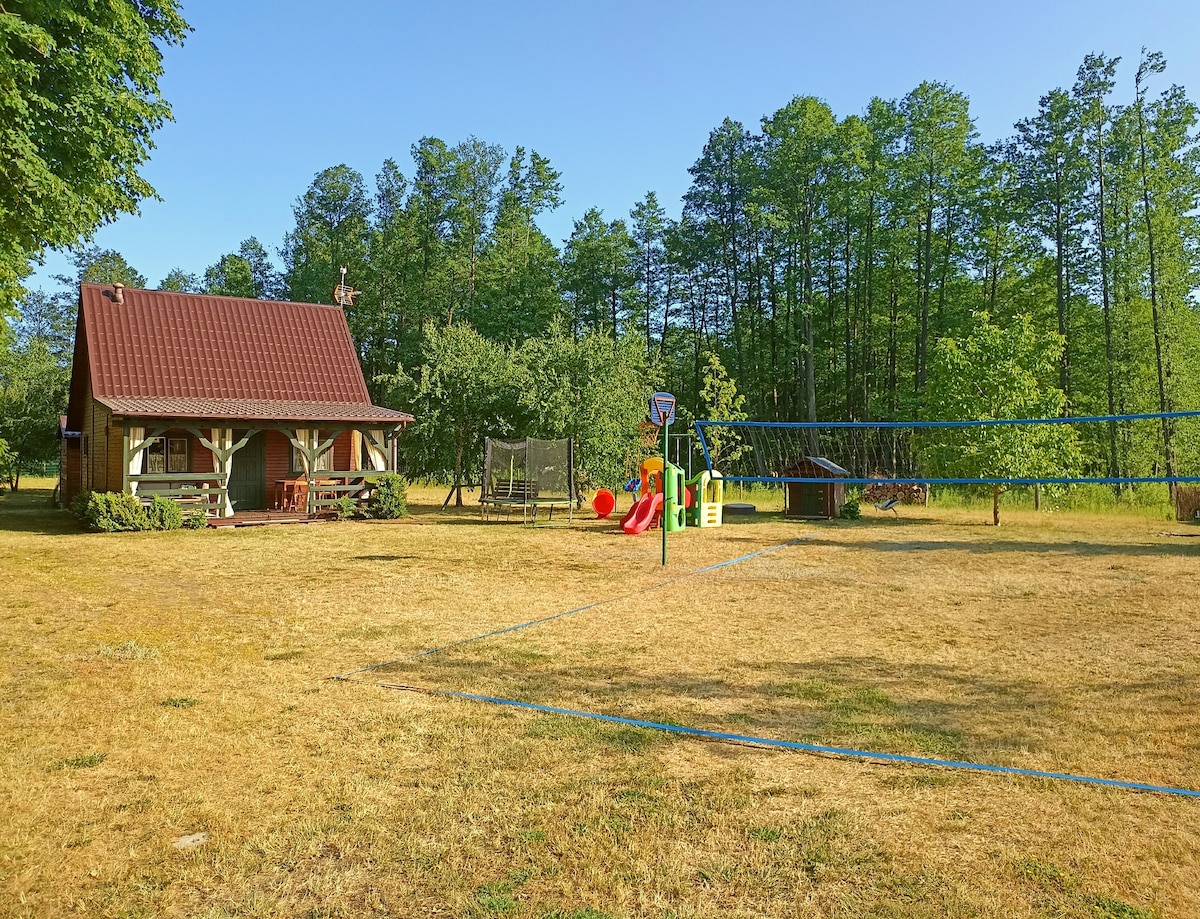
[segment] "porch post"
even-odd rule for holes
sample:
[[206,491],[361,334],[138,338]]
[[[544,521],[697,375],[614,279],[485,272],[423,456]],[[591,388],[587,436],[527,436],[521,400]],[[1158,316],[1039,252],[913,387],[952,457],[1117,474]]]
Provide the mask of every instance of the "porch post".
[[222,477],[224,486],[224,497],[221,516],[230,517],[235,514],[229,491],[229,483],[232,465],[232,429],[226,428],[213,428],[212,433],[212,442],[216,447],[213,451],[215,471]]
[[342,429],[338,428],[333,429],[331,436],[324,441],[320,441],[320,431],[316,428],[310,429],[295,429],[291,431],[285,431],[291,443],[299,450],[302,457],[307,484],[306,495],[306,514],[311,516],[315,509],[313,504],[316,499],[314,491],[316,463],[319,457],[331,448],[336,438]]
[[224,500],[220,516],[231,517],[235,513],[229,492],[229,481],[231,473],[233,454],[245,446],[260,429],[250,428],[240,440],[233,443],[233,428],[211,428],[211,439],[205,437],[201,429],[188,428],[189,432],[195,435],[202,446],[210,450],[214,458],[214,472],[224,488]]

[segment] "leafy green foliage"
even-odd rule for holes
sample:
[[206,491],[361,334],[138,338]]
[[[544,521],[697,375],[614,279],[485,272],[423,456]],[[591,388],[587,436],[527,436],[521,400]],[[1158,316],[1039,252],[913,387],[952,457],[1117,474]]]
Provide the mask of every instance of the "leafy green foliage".
[[180,529],[183,524],[183,513],[179,504],[167,498],[156,495],[145,509],[151,530],[167,530]]
[[72,500],[70,508],[73,515],[89,530],[107,532],[141,531],[149,528],[149,521],[137,497],[123,493],[111,493],[81,492]]
[[[742,421],[747,417],[742,408],[746,399],[738,393],[736,383],[727,373],[718,355],[710,350],[704,356],[706,361],[700,396],[700,407],[705,420],[718,421]],[[735,436],[726,430],[712,429],[708,436],[709,455],[714,469],[720,470],[735,462],[748,450],[748,446],[735,442]]]
[[353,498],[343,496],[338,499],[331,509],[335,520],[342,521],[352,519],[357,513],[357,505]]
[[159,91],[163,47],[182,43],[188,28],[173,0],[141,0],[137,3],[81,5],[75,3],[8,0],[0,17],[0,122],[6,126],[0,138],[0,304],[11,304],[19,295],[19,282],[46,247],[70,247],[122,213],[135,213],[139,202],[156,193],[138,171],[148,158],[154,132],[172,113]]
[[862,515],[860,503],[857,498],[851,497],[843,504],[839,510],[839,518],[847,520],[857,520],[861,519]]
[[[1062,339],[1037,333],[1029,316],[1014,316],[1004,327],[994,324],[986,312],[976,313],[970,334],[961,339],[940,339],[935,347],[929,383],[930,420],[986,420],[1059,417],[1066,401],[1062,390],[1044,381],[1055,379]],[[934,428],[921,432],[919,447],[927,471],[935,477],[1008,477],[1027,478],[1065,476],[1077,473],[1082,459],[1071,428],[1057,425],[1005,425],[992,427]]]
[[[400,368],[389,380],[398,401],[412,405],[417,421],[400,441],[410,474],[434,475],[451,469],[456,487],[468,482],[482,466],[484,437],[510,435],[521,414],[518,410],[526,386],[509,347],[489,341],[464,322],[444,327],[429,321],[425,327],[424,345],[425,361],[413,379]],[[457,491],[457,503],[461,505],[461,490]]]
[[407,484],[405,478],[395,473],[388,473],[378,477],[373,483],[371,495],[364,508],[365,515],[372,519],[396,519],[408,516],[407,501]]
[[163,496],[154,496],[149,506],[144,506],[137,496],[126,493],[109,493],[83,492],[76,496],[71,505],[71,512],[90,530],[100,532],[128,532],[179,529],[185,520],[178,504]]
[[197,509],[192,509],[184,513],[181,526],[185,529],[198,530],[206,528],[208,524],[208,518],[204,511]]
[[7,443],[7,451],[0,455],[0,471],[13,491],[18,489],[22,470],[33,463],[52,460],[57,457],[57,439],[58,415],[65,409],[68,375],[63,363],[52,352],[49,340],[39,336],[0,353],[0,440]]
[[575,460],[586,485],[613,487],[624,479],[627,461],[641,450],[637,424],[645,419],[649,395],[654,391],[655,375],[645,354],[644,343],[634,333],[615,340],[605,332],[589,332],[575,339],[562,324],[556,324],[545,336],[525,342],[515,356],[526,382],[523,404],[526,410],[518,422],[518,433],[548,439],[571,437],[575,440]]
[[[1037,333],[1029,315],[1015,316],[1003,327],[993,324],[987,312],[975,313],[972,331],[961,340],[943,338],[935,346],[929,383],[931,421],[1056,418],[1065,406],[1065,393],[1045,380],[1055,378],[1062,347],[1062,338]],[[1084,459],[1073,430],[1066,425],[1038,424],[932,428],[922,430],[915,440],[926,470],[933,477],[990,478],[1040,478],[1078,475]],[[999,523],[999,487],[993,487],[994,522]]]
[[278,299],[283,283],[268,254],[260,242],[253,236],[242,243],[237,253],[227,253],[205,271],[203,283],[204,292],[212,295],[264,299]]

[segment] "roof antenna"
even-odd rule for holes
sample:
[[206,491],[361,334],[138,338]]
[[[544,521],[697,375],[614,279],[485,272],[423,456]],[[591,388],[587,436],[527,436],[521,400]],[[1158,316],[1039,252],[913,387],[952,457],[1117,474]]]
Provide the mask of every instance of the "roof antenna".
[[341,282],[334,287],[333,294],[334,302],[341,307],[354,306],[354,297],[362,292],[353,288],[345,284],[345,277],[348,269],[344,266],[340,268],[341,278]]

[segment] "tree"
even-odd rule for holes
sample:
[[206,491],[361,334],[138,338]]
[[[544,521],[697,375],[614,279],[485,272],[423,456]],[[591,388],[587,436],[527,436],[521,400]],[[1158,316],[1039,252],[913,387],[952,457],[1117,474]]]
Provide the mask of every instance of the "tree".
[[[1061,337],[1039,333],[1028,315],[1017,315],[1002,326],[993,323],[988,312],[974,313],[970,330],[962,339],[941,338],[933,349],[928,382],[929,420],[941,421],[1055,418],[1059,416],[1066,400],[1062,390],[1045,382],[1056,378],[1062,343]],[[918,448],[932,477],[973,478],[1034,478],[1070,476],[1081,460],[1074,432],[1065,424],[924,428]],[[993,486],[993,523],[1000,524],[999,501],[1000,485]]]
[[[76,276],[57,275],[55,279],[68,287],[75,288],[82,283],[106,285],[121,283],[128,287],[141,289],[148,287],[146,278],[129,264],[121,253],[110,249],[101,249],[95,246],[89,246],[77,250],[74,254],[72,260],[76,268]],[[73,293],[78,294],[77,288]]]
[[241,243],[238,252],[222,255],[218,262],[206,269],[203,286],[205,293],[220,296],[228,296],[261,299],[278,299],[283,283],[266,250],[256,238],[252,236]]
[[78,4],[59,0],[7,0],[0,9],[0,157],[0,315],[7,312],[20,294],[20,282],[47,248],[72,246],[124,213],[136,213],[140,200],[156,196],[153,188],[139,173],[153,146],[152,135],[172,113],[159,90],[164,47],[181,44],[189,29],[174,0],[139,0],[135,3]]
[[628,304],[632,296],[636,247],[622,219],[606,223],[598,209],[590,208],[581,220],[575,221],[572,234],[567,243],[563,258],[564,287],[573,304],[572,324],[577,336],[582,330],[606,331],[616,339],[625,330],[624,321],[628,314]]
[[181,268],[177,267],[172,269],[160,283],[158,289],[164,291],[187,293],[197,293],[201,291],[201,283],[197,275],[185,271]]
[[637,247],[636,270],[635,276],[637,288],[641,296],[639,311],[643,313],[647,355],[653,353],[656,330],[660,348],[664,342],[669,307],[667,290],[665,236],[668,225],[666,214],[653,191],[648,191],[643,199],[637,203],[630,213],[633,224],[633,238]]
[[1014,156],[1021,178],[1025,216],[1039,232],[1052,242],[1054,251],[1057,329],[1064,343],[1059,370],[1059,387],[1066,394],[1068,411],[1072,405],[1074,324],[1071,317],[1072,283],[1078,269],[1072,260],[1082,218],[1079,210],[1087,178],[1077,127],[1078,112],[1070,96],[1061,89],[1056,89],[1041,98],[1037,116],[1019,121],[1017,128],[1019,141]]
[[[320,171],[303,196],[294,204],[295,228],[286,235],[282,252],[284,267],[284,284],[289,300],[313,303],[331,302],[333,289],[340,281],[340,268],[348,268],[347,282],[351,284],[366,274],[365,265],[368,249],[371,207],[362,175],[343,164]],[[352,310],[347,310],[352,332],[358,332],[356,318]]]
[[[705,355],[706,365],[700,397],[700,404],[705,420],[716,421],[744,421],[747,416],[742,409],[746,398],[738,393],[736,383],[727,373],[717,353],[709,350]],[[746,446],[738,444],[736,437],[717,429],[711,429],[706,436],[712,468],[724,467],[740,458],[746,451]]]
[[524,148],[518,147],[510,162],[507,184],[502,193],[495,222],[479,258],[477,295],[469,317],[483,333],[493,338],[519,340],[543,333],[562,311],[563,303],[559,288],[559,255],[553,244],[537,227],[535,221],[538,214],[558,207],[561,202],[559,176],[544,157],[532,151],[527,162]]
[[574,437],[576,466],[581,473],[581,487],[615,486],[625,480],[627,461],[640,450],[639,422],[645,419],[647,400],[655,385],[656,375],[648,364],[641,336],[634,331],[615,340],[605,331],[591,331],[575,337],[563,322],[556,322],[545,335],[525,342],[514,354],[526,387],[523,412],[518,432],[550,439]]
[[462,506],[462,487],[473,478],[472,473],[482,468],[484,436],[503,436],[513,431],[524,386],[507,346],[492,343],[464,322],[446,326],[430,321],[424,326],[424,363],[412,377],[400,367],[390,378],[391,398],[412,406],[418,422],[408,429],[401,441],[410,475],[439,475],[451,470],[453,478],[447,502],[454,496],[456,506]]
[[33,463],[53,460],[58,452],[56,435],[59,414],[65,410],[69,375],[62,362],[52,351],[50,341],[38,335],[0,355],[0,442],[7,442],[7,458],[0,473],[4,475],[13,491],[18,489],[22,471]]

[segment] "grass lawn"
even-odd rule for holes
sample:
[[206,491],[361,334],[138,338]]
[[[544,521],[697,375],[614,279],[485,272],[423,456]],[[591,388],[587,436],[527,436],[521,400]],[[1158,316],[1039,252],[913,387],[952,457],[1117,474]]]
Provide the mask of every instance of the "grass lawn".
[[[633,539],[589,512],[569,530],[480,523],[476,509],[438,511],[442,492],[414,490],[412,519],[153,534],[86,535],[36,487],[0,498],[0,916],[225,917],[503,916],[508,917],[1053,917],[1189,919],[1200,914],[1200,799],[1069,783],[767,749],[454,699],[390,686],[461,691],[747,735],[1200,789],[1200,527],[1142,516],[1007,511],[1001,528],[986,526],[991,510],[903,508],[898,518],[867,509],[861,522],[793,523],[773,514],[673,536],[664,573],[657,532]],[[590,610],[411,660],[416,652],[609,598]],[[700,575],[691,571],[800,537],[804,542]],[[328,677],[392,661],[343,681]]]

